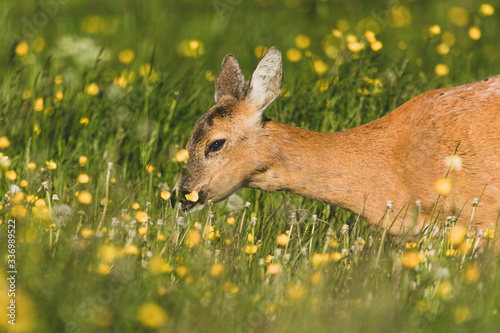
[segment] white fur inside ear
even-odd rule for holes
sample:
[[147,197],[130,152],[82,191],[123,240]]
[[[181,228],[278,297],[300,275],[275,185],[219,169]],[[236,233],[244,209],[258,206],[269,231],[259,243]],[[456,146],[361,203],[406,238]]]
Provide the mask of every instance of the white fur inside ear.
[[274,47],[269,50],[258,65],[251,78],[246,97],[246,102],[257,109],[259,111],[263,111],[280,93],[282,85],[282,62],[281,55],[277,48]]

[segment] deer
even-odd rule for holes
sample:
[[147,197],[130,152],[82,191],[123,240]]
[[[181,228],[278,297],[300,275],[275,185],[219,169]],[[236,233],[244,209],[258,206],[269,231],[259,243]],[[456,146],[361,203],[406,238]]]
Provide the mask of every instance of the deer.
[[[459,215],[459,223],[476,229],[494,229],[498,226],[500,195],[500,75],[470,84],[424,92],[379,119],[357,127],[337,132],[316,132],[276,122],[263,115],[264,110],[275,100],[282,90],[283,74],[281,52],[272,46],[261,59],[247,84],[235,56],[230,54],[225,57],[215,83],[215,105],[198,119],[186,147],[189,154],[186,172],[180,175],[176,188],[183,196],[195,191],[199,194],[197,204],[202,206],[209,202],[219,202],[243,187],[256,188],[267,192],[287,191],[359,214],[371,225],[379,225],[388,212],[387,202],[391,200],[394,222],[386,226],[389,235],[399,235],[404,232],[419,230],[429,226],[433,215],[443,221],[450,215]],[[453,172],[453,187],[449,194],[438,194],[435,190],[436,181],[447,176]],[[462,167],[451,171],[444,161],[451,156],[460,158]]]

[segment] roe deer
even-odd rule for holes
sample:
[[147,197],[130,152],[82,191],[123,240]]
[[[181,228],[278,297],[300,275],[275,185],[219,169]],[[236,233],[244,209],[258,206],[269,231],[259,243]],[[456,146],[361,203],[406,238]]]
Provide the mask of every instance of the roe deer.
[[[421,201],[421,219],[417,222],[422,228],[426,214],[440,211],[440,221],[444,216],[460,214],[460,224],[469,224],[473,209],[473,198],[480,198],[473,219],[473,228],[495,229],[498,217],[500,197],[500,76],[458,87],[429,91],[419,95],[384,117],[367,124],[340,132],[320,133],[293,127],[273,121],[263,116],[263,111],[280,93],[283,79],[281,55],[277,48],[273,47],[268,50],[253,73],[247,87],[236,59],[232,54],[225,57],[215,84],[215,105],[197,121],[187,146],[190,157],[187,164],[188,173],[181,176],[177,187],[183,195],[192,191],[199,191],[199,203],[216,202],[224,199],[240,188],[251,187],[267,191],[286,190],[358,213],[363,208],[361,215],[371,224],[378,224],[385,215],[387,201],[393,201],[394,217],[399,214],[389,233],[394,234],[414,229],[412,215],[416,199]],[[433,187],[437,180],[445,177],[449,169],[443,160],[455,154],[462,159],[462,169],[453,171],[453,190],[438,201],[438,207],[434,207],[438,197]]]

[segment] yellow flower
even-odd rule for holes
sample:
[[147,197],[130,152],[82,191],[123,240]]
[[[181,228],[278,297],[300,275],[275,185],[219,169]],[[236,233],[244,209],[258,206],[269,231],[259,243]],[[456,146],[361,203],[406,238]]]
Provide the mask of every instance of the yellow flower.
[[57,91],[55,94],[55,101],[58,102],[62,100],[63,98],[63,92],[61,91]]
[[453,314],[454,322],[457,324],[462,324],[470,320],[471,318],[471,313],[468,307],[457,307],[453,310]]
[[327,264],[330,260],[330,255],[327,253],[322,253],[324,254],[318,253],[314,253],[311,261],[313,266],[314,267],[316,268],[322,265],[323,265]]
[[482,4],[479,9],[480,13],[484,16],[490,16],[494,14],[495,10],[493,6],[489,4]]
[[161,198],[164,200],[169,200],[171,196],[171,193],[168,191],[162,191],[160,194]]
[[251,255],[256,253],[258,248],[257,247],[256,245],[249,244],[245,246],[245,253]]
[[168,316],[164,309],[156,303],[152,302],[148,302],[141,305],[138,310],[137,317],[143,326],[150,328],[159,328],[165,325],[168,320]]
[[321,271],[317,271],[313,273],[310,278],[311,282],[311,284],[316,285],[321,281],[322,277]]
[[455,226],[451,231],[449,237],[450,237],[450,241],[453,246],[457,246],[461,244],[464,240],[466,235],[467,235],[467,230],[465,227],[461,226]]
[[82,184],[85,184],[89,182],[89,176],[86,174],[80,174],[78,177],[78,182]]
[[86,191],[83,191],[79,193],[78,197],[78,201],[83,204],[87,205],[91,203],[92,201],[92,197],[91,193],[90,193]]
[[252,244],[254,243],[254,236],[250,233],[249,235],[248,233],[247,240],[250,244]]
[[302,52],[301,54],[300,50],[294,48],[290,48],[292,49],[287,50],[286,55],[287,59],[291,62],[296,62],[300,61],[302,57]]
[[63,79],[62,75],[56,75],[54,78],[54,83],[57,85],[61,85],[63,83]]
[[313,68],[315,72],[319,75],[321,75],[325,73],[328,69],[327,65],[321,60],[314,60],[313,63]]
[[34,204],[37,207],[42,207],[46,206],[46,203],[44,199],[37,199]]
[[468,32],[470,38],[474,40],[477,40],[481,38],[481,31],[478,27],[474,26],[470,28]]
[[14,170],[10,170],[6,172],[6,178],[9,180],[14,181],[17,177],[17,175],[15,171]]
[[35,124],[33,130],[38,136],[41,132],[41,129],[39,125],[40,124]]
[[85,167],[85,166],[87,162],[87,157],[85,156],[80,156],[79,159],[79,163],[81,167]]
[[215,231],[212,225],[206,225],[204,229],[204,234],[206,239],[211,240],[213,239],[215,235]]
[[197,57],[204,54],[205,53],[204,46],[202,42],[197,40],[183,40],[180,45],[180,51],[183,56],[188,57]]
[[401,258],[401,264],[406,267],[412,269],[416,268],[425,258],[425,256],[420,252],[414,251],[410,251],[412,252],[405,253]]
[[22,192],[18,192],[18,193],[12,196],[11,198],[11,202],[15,204],[20,204],[24,198],[24,193]]
[[142,226],[138,228],[138,232],[140,236],[143,236],[147,233],[148,229],[147,227],[143,226]]
[[437,66],[436,64],[435,71],[436,75],[440,76],[444,76],[448,74],[449,73],[449,69],[447,65],[443,64],[438,64]]
[[99,249],[98,251],[98,255],[101,260],[106,263],[112,263],[117,255],[117,253],[116,248],[112,245],[102,245]]
[[35,170],[36,168],[36,163],[32,162],[30,162],[29,164],[28,162],[27,168],[30,170]]
[[410,11],[407,7],[403,6],[396,6],[391,8],[392,24],[397,27],[399,27],[408,26],[412,21],[412,16]]
[[183,162],[189,158],[189,154],[188,150],[184,149],[178,151],[175,156],[176,161],[180,163]]
[[438,180],[437,180],[434,187],[436,192],[441,195],[447,195],[451,192],[452,186],[452,185],[451,181],[447,178],[443,178]]
[[102,18],[98,16],[95,15],[91,16],[85,16],[81,22],[81,28],[85,33],[94,34],[98,33],[102,28],[104,26],[104,22]]
[[88,228],[87,229],[86,227],[81,230],[81,234],[83,238],[88,238],[94,235],[94,231],[92,229]]
[[267,267],[267,270],[268,274],[273,275],[274,275],[278,274],[281,270],[281,265],[274,263],[273,264],[269,264]]
[[109,274],[111,270],[111,266],[105,263],[101,263],[97,266],[96,270],[99,274],[103,275],[107,275]]
[[302,34],[300,34],[295,37],[295,44],[298,48],[303,49],[305,49],[309,47],[311,43],[311,39],[306,35]]
[[463,7],[454,6],[449,10],[448,14],[451,21],[454,25],[462,27],[467,25],[469,22],[469,15],[466,9],[462,8]]
[[34,106],[34,110],[39,112],[44,110],[44,102],[43,98],[37,98],[35,101]]
[[116,182],[116,178],[114,177],[113,176],[110,180],[111,183],[115,183]]
[[185,195],[186,199],[189,201],[193,202],[197,202],[199,199],[199,195],[197,191],[193,191],[190,193]]
[[238,293],[239,291],[239,287],[230,282],[225,282],[222,288],[226,293],[233,294],[233,295]]
[[156,168],[152,165],[148,165],[146,166],[146,170],[148,173],[152,173],[155,169]]
[[336,239],[332,239],[329,245],[330,245],[330,247],[335,249],[338,248],[339,244],[338,240]]
[[28,42],[22,41],[16,45],[15,52],[18,56],[23,56],[27,54],[29,50],[29,47],[27,43]]
[[342,33],[341,31],[337,29],[333,29],[332,32],[333,36],[338,37],[336,38],[340,38],[342,37]]
[[342,254],[339,252],[334,252],[331,254],[331,258],[333,262],[337,262],[341,260],[342,258]]
[[188,274],[189,273],[189,269],[188,271],[187,267],[180,265],[182,266],[178,266],[175,270],[176,275],[182,278]]
[[255,57],[260,59],[261,58],[262,58],[267,51],[268,49],[269,48],[263,45],[259,45],[255,47],[254,52]]
[[52,160],[48,161],[45,162],[45,163],[50,170],[54,170],[57,169],[57,164]]
[[281,246],[286,246],[289,242],[289,238],[286,234],[282,233],[284,234],[280,234],[277,238],[277,243]]
[[160,257],[153,257],[149,262],[148,269],[151,273],[157,275],[165,273],[169,273],[172,271],[172,267],[170,264],[166,263],[164,259]]
[[187,247],[192,248],[198,245],[201,241],[201,235],[198,231],[194,230],[189,230],[186,236],[186,238],[185,243]]
[[89,118],[87,117],[82,117],[80,120],[80,124],[84,125],[88,125],[89,123]]
[[431,26],[429,29],[430,34],[433,35],[437,35],[441,33],[441,29],[439,25],[435,24],[436,25]]
[[316,83],[317,86],[320,91],[322,92],[326,91],[329,87],[329,82],[326,80],[318,80]]
[[227,223],[230,225],[234,225],[235,221],[235,218],[234,217],[230,217],[227,219]]
[[349,42],[348,45],[348,49],[351,51],[356,53],[362,50],[364,47],[363,43],[358,42],[354,41],[356,42]]
[[437,292],[440,298],[446,301],[449,300],[453,297],[452,294],[452,285],[447,281],[443,281],[441,284],[440,282]]
[[129,64],[135,59],[135,55],[134,51],[129,49],[124,49],[126,50],[122,50],[119,54],[119,61],[124,64]]
[[128,81],[128,79],[124,76],[123,75],[119,77],[114,79],[113,82],[113,84],[117,85],[119,87],[123,88],[127,85]]
[[28,184],[27,180],[23,179],[22,181],[21,179],[20,186],[23,187],[27,187],[28,185]]
[[223,264],[219,263],[214,263],[211,268],[210,270],[210,274],[214,277],[218,277],[223,273],[224,269],[224,268]]
[[1,137],[0,138],[0,149],[4,149],[9,147],[10,145],[10,141],[7,137],[3,136]]
[[368,42],[372,43],[376,42],[376,40],[375,33],[373,31],[369,30],[368,29],[365,33],[365,36],[368,41]]
[[436,50],[438,54],[444,55],[448,54],[450,50],[450,46],[448,44],[444,43],[441,43],[437,45]]
[[380,41],[376,41],[370,44],[372,50],[375,51],[379,51],[382,47],[383,46],[381,42]]
[[299,283],[298,283],[287,286],[285,290],[287,297],[293,301],[300,300],[304,298],[306,294],[306,290],[304,286]]
[[465,270],[464,275],[465,280],[469,283],[472,284],[478,281],[480,277],[480,273],[478,264],[476,263],[475,263],[471,265]]
[[215,77],[212,71],[211,70],[207,70],[205,73],[205,77],[207,81],[212,82],[215,80]]
[[405,246],[406,249],[413,249],[417,248],[417,243],[415,242],[407,242]]
[[95,83],[90,83],[85,87],[85,91],[88,95],[93,96],[97,95],[99,92],[99,88],[97,84]]
[[136,215],[135,216],[136,220],[141,223],[146,223],[148,220],[148,214],[146,212],[142,211],[137,211]]
[[132,209],[137,210],[141,207],[140,206],[139,203],[135,202],[132,204]]
[[495,236],[495,230],[493,229],[486,229],[483,234],[483,237],[486,239],[493,239]]
[[14,205],[11,209],[11,213],[14,218],[22,218],[26,215],[27,211],[23,206],[18,205]]
[[124,253],[128,255],[135,255],[139,254],[139,251],[135,245],[131,244],[124,247],[123,252]]

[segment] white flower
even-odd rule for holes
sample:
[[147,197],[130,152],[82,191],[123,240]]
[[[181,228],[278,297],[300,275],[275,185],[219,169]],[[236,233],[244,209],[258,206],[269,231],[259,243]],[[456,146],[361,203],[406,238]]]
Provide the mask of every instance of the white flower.
[[450,170],[454,170],[459,171],[462,169],[462,159],[461,157],[457,155],[453,155],[445,158],[445,164]]

